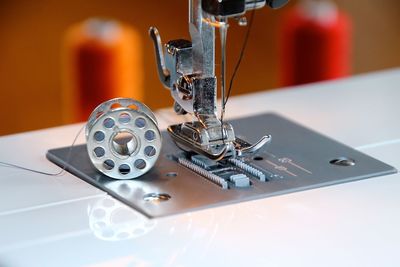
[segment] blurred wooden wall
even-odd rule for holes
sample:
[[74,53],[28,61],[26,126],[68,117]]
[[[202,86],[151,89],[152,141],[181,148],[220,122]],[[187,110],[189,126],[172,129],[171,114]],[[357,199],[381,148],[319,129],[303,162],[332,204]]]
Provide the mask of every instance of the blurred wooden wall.
[[[157,77],[152,44],[147,35],[148,28],[153,25],[158,27],[164,41],[177,38],[188,38],[187,13],[187,0],[153,1],[125,0],[87,0],[83,1],[73,0],[0,0],[0,111],[2,118],[0,135],[53,126],[62,124],[62,74],[61,51],[63,35],[66,29],[72,24],[93,17],[113,18],[129,24],[142,35],[143,62],[139,67],[144,69],[145,93],[145,103],[154,109],[167,106],[172,104],[168,91],[162,88]],[[353,16],[354,24],[353,74],[400,66],[400,1],[396,0],[375,1],[369,0],[337,0],[339,6]],[[234,95],[277,87],[278,76],[277,39],[280,18],[285,9],[274,11],[264,9],[256,13],[256,19],[246,55],[235,83]],[[228,69],[232,70],[238,55],[246,29],[232,24],[228,33]],[[292,5],[297,1],[290,1]]]

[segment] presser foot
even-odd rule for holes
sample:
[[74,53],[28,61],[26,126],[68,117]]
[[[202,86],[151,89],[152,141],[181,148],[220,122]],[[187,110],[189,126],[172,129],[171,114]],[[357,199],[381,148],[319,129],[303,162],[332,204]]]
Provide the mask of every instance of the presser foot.
[[206,157],[217,161],[225,157],[232,156],[234,148],[234,146],[231,140],[223,142],[207,142],[204,138],[205,134],[201,135],[199,130],[192,127],[186,127],[189,125],[179,124],[177,125],[170,125],[167,129],[170,135],[177,146],[181,149],[188,152],[194,152],[206,156]]
[[231,158],[248,156],[257,152],[271,141],[271,136],[269,135],[263,136],[260,140],[253,144],[235,136],[232,128],[230,124],[224,125],[226,140],[218,140],[210,141],[208,138],[209,135],[202,129],[197,128],[191,123],[182,124],[172,125],[167,128],[167,129],[171,137],[178,147],[187,152],[194,152],[198,154],[203,155],[210,159],[217,161],[224,159]]

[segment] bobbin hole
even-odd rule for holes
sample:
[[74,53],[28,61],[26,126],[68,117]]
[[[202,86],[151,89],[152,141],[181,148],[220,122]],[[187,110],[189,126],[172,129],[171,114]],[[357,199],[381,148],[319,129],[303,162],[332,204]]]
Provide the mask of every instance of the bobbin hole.
[[142,118],[137,118],[135,121],[135,125],[139,128],[144,128],[146,125],[146,120]]
[[130,122],[131,118],[129,114],[125,112],[124,112],[120,114],[118,120],[121,123],[126,124]]
[[113,119],[111,118],[107,118],[103,121],[103,125],[104,127],[109,129],[114,127],[115,123]]
[[125,131],[121,131],[117,133],[113,136],[112,143],[112,147],[114,151],[118,154],[122,156],[129,156],[134,153],[137,147],[137,141],[135,137],[132,133]]
[[103,163],[103,167],[107,170],[111,170],[113,169],[115,165],[114,161],[113,161],[109,159],[105,160]]
[[130,105],[127,107],[134,110],[138,110],[139,109],[138,106],[137,106],[133,104],[131,105]]
[[96,119],[102,116],[104,113],[103,111],[100,111],[96,113]]
[[142,170],[146,168],[146,161],[145,161],[142,159],[137,159],[134,163],[135,168],[138,168],[136,169]]
[[95,149],[93,150],[96,157],[100,158],[104,156],[105,155],[105,151],[104,148],[100,147],[95,147],[97,148],[93,148]]
[[125,164],[121,164],[119,167],[118,171],[119,169],[119,171],[122,175],[126,175],[126,174],[130,173],[131,169],[129,165]]
[[111,109],[114,109],[122,107],[123,106],[119,103],[114,103],[111,105]]
[[146,134],[144,135],[146,140],[149,141],[153,141],[156,137],[156,135],[154,131],[152,130],[148,130],[144,133]]
[[105,135],[104,132],[100,131],[96,131],[93,136],[95,141],[100,142],[101,142],[105,139]]
[[147,157],[154,157],[152,156],[156,155],[157,151],[155,147],[151,146],[147,146],[146,148],[145,146],[144,153]]

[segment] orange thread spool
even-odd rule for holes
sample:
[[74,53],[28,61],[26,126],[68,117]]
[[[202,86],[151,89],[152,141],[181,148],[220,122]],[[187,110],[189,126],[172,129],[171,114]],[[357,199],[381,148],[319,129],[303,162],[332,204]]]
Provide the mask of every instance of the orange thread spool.
[[129,97],[143,102],[144,94],[143,84],[144,76],[143,69],[141,39],[139,35],[135,30],[128,26],[118,22],[110,20],[90,19],[73,26],[67,31],[66,36],[64,54],[64,86],[63,90],[64,116],[64,121],[68,123],[86,120],[92,111],[98,104],[110,99],[118,97]]

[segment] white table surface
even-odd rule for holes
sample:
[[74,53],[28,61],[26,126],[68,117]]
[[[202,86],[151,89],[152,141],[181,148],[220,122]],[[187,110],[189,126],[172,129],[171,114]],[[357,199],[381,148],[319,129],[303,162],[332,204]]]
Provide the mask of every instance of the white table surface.
[[[60,177],[50,177],[10,168],[0,167],[0,266],[166,266],[400,266],[400,174],[386,176],[211,209],[149,221],[140,214],[108,196],[103,192],[68,173]],[[283,90],[232,97],[227,107],[227,118],[234,118],[273,111],[364,152],[395,167],[400,169],[400,68],[331,82],[309,85]],[[0,160],[18,164],[37,169],[56,172],[58,168],[44,158],[46,151],[51,148],[69,145],[82,125],[81,124],[67,126],[0,137]],[[178,119],[169,109],[160,111],[157,115],[161,128]],[[100,207],[108,214],[114,212],[109,225],[96,224]],[[85,142],[82,135],[77,143]]]

